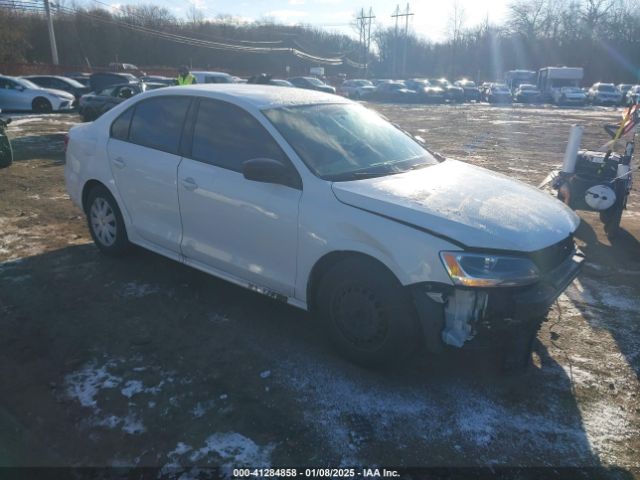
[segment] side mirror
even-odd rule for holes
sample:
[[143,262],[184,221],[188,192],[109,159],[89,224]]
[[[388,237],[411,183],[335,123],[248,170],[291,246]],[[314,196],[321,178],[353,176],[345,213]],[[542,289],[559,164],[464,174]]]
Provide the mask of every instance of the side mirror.
[[242,167],[242,172],[244,177],[249,180],[258,182],[267,183],[278,184],[301,190],[301,181],[297,173],[292,168],[277,160],[266,158],[255,158],[243,162]]

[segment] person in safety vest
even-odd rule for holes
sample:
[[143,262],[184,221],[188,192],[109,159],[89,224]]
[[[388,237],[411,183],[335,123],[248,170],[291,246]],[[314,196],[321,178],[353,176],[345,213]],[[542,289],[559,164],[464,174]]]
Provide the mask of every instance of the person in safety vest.
[[189,71],[188,66],[181,66],[179,69],[177,78],[176,80],[178,85],[190,85],[198,83],[195,78]]

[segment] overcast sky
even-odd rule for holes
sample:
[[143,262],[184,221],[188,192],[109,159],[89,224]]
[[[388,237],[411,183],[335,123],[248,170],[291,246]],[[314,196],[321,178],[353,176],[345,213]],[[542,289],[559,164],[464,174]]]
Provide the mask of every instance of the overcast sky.
[[[387,0],[208,0],[183,0],[179,2],[172,0],[120,0],[113,5],[144,3],[158,4],[167,8],[177,17],[184,17],[190,5],[194,5],[206,18],[213,18],[220,14],[231,15],[246,21],[250,21],[270,18],[280,23],[291,24],[305,23],[331,29],[358,36],[349,25],[361,8],[368,12],[370,6],[373,10],[373,14],[377,17],[374,21],[384,25],[394,25],[392,15],[399,2]],[[411,12],[416,14],[410,18],[410,26],[417,34],[432,40],[441,40],[446,34],[447,26],[455,0],[416,0],[409,3]],[[506,16],[507,0],[457,0],[457,3],[464,13],[465,26],[471,26],[482,22],[488,16],[491,23],[500,23]],[[406,0],[399,5],[404,14],[407,4]]]

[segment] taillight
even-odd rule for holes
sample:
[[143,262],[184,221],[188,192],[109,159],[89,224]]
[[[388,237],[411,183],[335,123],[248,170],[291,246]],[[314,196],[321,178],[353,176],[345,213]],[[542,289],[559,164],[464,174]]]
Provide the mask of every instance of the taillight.
[[69,140],[69,135],[67,134],[65,134],[64,139],[64,151],[66,152],[68,146]]

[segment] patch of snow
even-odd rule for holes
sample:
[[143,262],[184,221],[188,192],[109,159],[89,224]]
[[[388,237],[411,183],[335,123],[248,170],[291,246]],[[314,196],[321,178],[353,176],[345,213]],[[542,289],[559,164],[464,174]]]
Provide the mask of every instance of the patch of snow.
[[205,440],[205,445],[191,454],[189,458],[192,462],[197,462],[214,453],[219,459],[219,463],[226,467],[232,466],[270,467],[270,456],[276,445],[270,444],[264,446],[260,446],[250,439],[238,433],[217,433],[210,436]]
[[117,387],[123,380],[107,372],[109,367],[114,366],[114,362],[108,362],[103,366],[98,368],[94,362],[90,362],[84,368],[65,377],[65,382],[67,386],[67,395],[78,400],[82,406],[94,408],[97,406],[96,395],[103,389],[112,389]]
[[146,429],[141,420],[131,414],[123,419],[122,431],[131,435],[135,435],[143,433],[147,430]]
[[139,298],[160,292],[161,290],[159,287],[144,283],[130,282],[123,285],[119,292],[122,297],[129,298]]
[[125,397],[130,398],[134,395],[143,392],[144,390],[142,382],[138,380],[129,380],[121,390],[122,395],[127,396]]
[[271,371],[269,370],[267,370],[260,373],[260,377],[263,379],[269,378],[271,375]]

